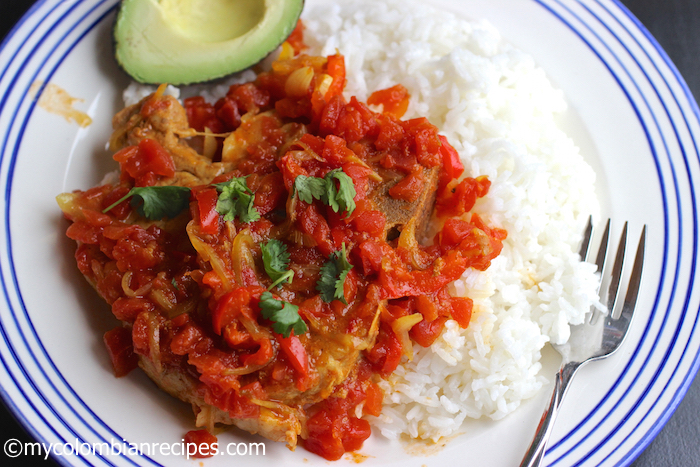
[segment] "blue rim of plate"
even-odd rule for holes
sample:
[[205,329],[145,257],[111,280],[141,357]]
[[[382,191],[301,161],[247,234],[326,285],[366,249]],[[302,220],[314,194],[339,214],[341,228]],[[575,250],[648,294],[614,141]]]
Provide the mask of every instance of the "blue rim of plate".
[[[700,339],[695,331],[698,314],[697,300],[692,291],[698,256],[698,215],[694,183],[700,176],[696,135],[700,136],[700,111],[684,81],[666,54],[645,28],[616,0],[533,0],[579,37],[607,68],[632,106],[647,137],[664,200],[664,257],[660,282],[656,285],[656,299],[642,337],[625,368],[603,399],[579,424],[550,447],[545,458],[547,464],[559,466],[590,462],[620,465],[630,464],[661,430],[689,387],[700,365]],[[114,10],[117,0],[73,1],[41,0],[34,5],[0,44],[0,54],[11,54],[12,58],[0,65],[0,117],[12,114],[11,124],[0,133],[0,182],[3,186],[0,238],[7,239],[0,254],[0,282],[4,302],[0,311],[0,358],[2,385],[0,396],[33,437],[42,442],[97,442],[122,438],[89,408],[62,376],[41,343],[22,300],[21,287],[14,271],[10,217],[13,172],[23,133],[34,109],[34,102],[12,101],[18,95],[26,95],[30,84],[40,77],[46,83],[77,44]],[[99,456],[88,459],[82,456],[54,457],[62,465],[161,465],[149,457],[119,458]],[[662,350],[656,346],[670,334],[672,342],[659,362],[649,361]],[[625,395],[633,383],[646,385],[633,404]],[[606,427],[604,439],[595,416],[619,420],[614,427]],[[690,271],[683,275],[680,254],[687,254],[691,259]],[[623,442],[611,442],[616,433],[625,430]],[[662,375],[666,364],[675,365],[670,376]],[[651,349],[643,355],[643,343],[653,341]],[[41,65],[31,68],[39,53],[43,59]],[[656,387],[663,387],[660,397],[652,397]],[[641,371],[629,377],[635,365],[641,365]],[[681,350],[681,356],[671,360],[673,350]],[[691,210],[692,216],[683,216],[683,207]],[[643,93],[644,86],[651,86],[653,93]],[[677,317],[666,312],[672,310],[681,310]],[[631,428],[629,419],[642,420]],[[670,246],[678,240],[678,252]],[[672,131],[664,131],[664,125],[670,125]],[[586,442],[591,440],[596,444],[591,448]],[[41,49],[53,44],[47,53]],[[28,352],[30,360],[20,357]],[[653,112],[659,105],[663,112]]]
[[[685,220],[681,217],[680,206],[682,201],[679,187],[680,180],[676,171],[685,172],[690,181],[694,175],[689,164],[687,148],[692,155],[698,156],[698,144],[691,128],[691,121],[696,124],[699,113],[697,105],[683,79],[666,54],[644,27],[621,3],[616,1],[615,6],[625,13],[628,25],[611,11],[611,2],[598,1],[586,4],[579,2],[577,6],[590,16],[598,20],[600,25],[614,37],[633,60],[633,65],[651,82],[650,73],[658,72],[660,80],[656,82],[670,89],[672,84],[679,85],[682,90],[681,103],[678,95],[674,93],[672,99],[664,101],[657,86],[653,87],[665,113],[657,118],[651,108],[650,101],[654,96],[643,95],[628,66],[615,55],[615,63],[604,62],[615,78],[642,122],[659,171],[659,156],[668,158],[670,162],[672,155],[668,143],[664,138],[662,147],[652,144],[649,127],[659,127],[664,117],[671,119],[671,107],[680,108],[682,104],[688,105],[689,114],[683,113],[682,117],[675,120],[673,135],[678,142],[684,159],[682,168],[671,165],[675,202],[679,205],[679,221]],[[669,202],[664,191],[664,216],[665,216],[664,269],[650,320],[631,359],[602,402],[578,426],[551,447],[547,457],[547,465],[559,465],[571,451],[561,447],[568,440],[591,419],[612,394],[638,358],[646,357],[639,354],[642,343],[648,338],[654,339],[652,352],[658,348],[661,332],[674,323],[669,323],[667,313],[663,313],[664,309],[670,309],[670,304],[681,293],[677,282],[681,266],[677,261],[674,272],[669,262],[673,260],[669,251],[669,242],[673,233],[669,227]],[[687,318],[694,318],[686,313],[694,311],[689,309],[698,256],[697,202],[692,182],[687,185],[690,192],[689,200],[692,206],[692,240],[686,244],[690,244],[692,260],[689,285],[685,293],[683,310],[674,331],[672,345],[665,351],[663,359],[641,394],[646,398],[654,383],[658,382],[661,368],[668,362],[671,351],[674,349],[682,327]],[[698,352],[688,354],[690,339],[695,336],[696,318],[689,322],[693,322],[688,342],[683,349],[683,356],[689,355],[693,359],[692,369],[680,377],[683,380],[662,415],[656,419],[656,423],[634,444],[624,460],[632,462],[659,432],[674,412],[698,370]],[[597,40],[608,53],[613,53],[609,43],[601,40],[600,35],[588,24],[581,20],[581,13],[557,0],[556,7],[549,10],[568,25],[602,59],[600,49],[592,45]],[[668,308],[665,308],[659,299],[667,272],[675,274]],[[619,75],[614,71],[616,67],[633,80],[635,90],[640,94],[641,100],[633,99],[630,90],[622,85]],[[592,456],[601,444],[610,439],[626,419],[609,428],[610,434],[579,460],[581,463]],[[662,316],[662,323],[657,336],[650,335],[651,325],[655,318]],[[640,34],[654,47],[655,58],[634,34]],[[684,145],[681,140],[682,127],[687,129],[692,145]],[[641,118],[643,106],[650,110],[652,126]],[[666,67],[671,72],[672,83],[661,73],[660,67]],[[639,400],[626,412],[627,417],[641,404]],[[683,245],[683,228],[677,231],[679,245]],[[658,402],[656,399],[642,419],[646,419]],[[631,48],[637,48],[644,52],[642,57],[635,56]],[[652,64],[645,69],[639,60],[647,59]],[[570,26],[576,21],[583,25],[578,30]],[[601,15],[607,15],[613,22],[607,23],[602,20]],[[627,43],[620,37],[620,32],[628,34]],[[600,463],[603,465],[611,456],[609,453]],[[623,396],[619,396],[614,408],[618,407]],[[639,380],[641,372],[633,378],[633,383]],[[643,361],[642,369],[646,368],[648,360]],[[602,419],[604,422],[610,415],[608,412]],[[675,376],[679,366],[674,369],[672,376]],[[664,189],[669,187],[661,180]],[[580,440],[573,445],[578,448]],[[631,435],[625,435],[625,442]]]

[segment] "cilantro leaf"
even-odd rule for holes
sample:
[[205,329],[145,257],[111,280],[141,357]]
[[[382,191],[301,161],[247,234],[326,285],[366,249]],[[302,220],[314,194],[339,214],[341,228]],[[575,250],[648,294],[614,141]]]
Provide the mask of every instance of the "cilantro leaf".
[[259,305],[264,318],[274,321],[273,328],[274,331],[287,339],[293,330],[295,335],[299,335],[304,334],[307,330],[306,324],[298,313],[299,307],[290,303],[277,299],[268,291],[261,293]]
[[277,285],[286,281],[290,284],[294,276],[294,272],[288,268],[290,257],[285,243],[275,239],[271,239],[266,243],[261,243],[261,249],[264,268],[269,277],[274,281],[268,290],[273,288]]
[[105,213],[113,208],[125,200],[131,198],[131,206],[137,210],[138,214],[150,220],[158,220],[167,217],[172,219],[189,206],[190,188],[179,186],[151,186],[147,187],[134,187],[123,197],[102,211]]
[[325,189],[321,199],[323,203],[330,207],[336,213],[340,211],[340,206],[337,200],[338,196],[338,190],[332,178],[331,172],[329,172],[323,180],[324,181]]
[[[336,213],[342,212],[346,212],[346,217],[350,215],[354,211],[356,206],[354,200],[356,192],[352,178],[345,173],[340,169],[335,169],[327,173],[325,177],[328,187],[327,193],[329,197],[328,203]],[[339,184],[337,189],[333,179],[338,180]]]
[[[324,178],[312,177],[300,175],[295,178],[294,185],[294,192],[300,200],[308,203],[312,203],[314,199],[321,201],[332,209],[335,213],[345,212],[347,217],[354,211],[356,206],[354,200],[356,192],[352,178],[342,171],[342,169],[334,169],[327,173]],[[336,187],[335,180],[339,181]]]
[[345,245],[343,242],[342,250],[336,251],[332,253],[329,259],[321,268],[321,277],[317,283],[316,289],[320,292],[321,297],[324,302],[328,303],[336,299],[341,301],[342,303],[347,304],[344,293],[344,286],[345,280],[350,270],[353,266],[348,262],[346,252]]
[[219,183],[214,185],[220,193],[216,207],[216,211],[223,216],[225,221],[233,221],[236,216],[243,222],[248,223],[260,219],[260,215],[254,206],[255,195],[248,187],[246,181],[246,177],[236,177],[227,182]]
[[300,175],[295,178],[294,185],[294,191],[297,195],[299,199],[307,203],[312,203],[314,199],[320,200],[326,191],[326,181],[323,179],[315,177],[309,177],[304,175]]

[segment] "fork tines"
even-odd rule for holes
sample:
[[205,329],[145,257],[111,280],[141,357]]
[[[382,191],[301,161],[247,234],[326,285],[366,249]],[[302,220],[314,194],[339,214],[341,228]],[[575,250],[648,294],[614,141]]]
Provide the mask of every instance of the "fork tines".
[[[625,222],[615,256],[615,260],[610,274],[606,305],[610,316],[614,319],[618,319],[621,315],[630,314],[635,306],[640,286],[644,257],[647,225],[643,226],[630,276],[624,301],[619,313],[616,313],[616,305],[624,269],[624,263],[628,232],[628,222]],[[596,259],[597,272],[603,275],[605,270],[611,226],[611,220],[608,218],[601,240]],[[583,261],[587,258],[592,238],[592,218],[589,219],[579,253]]]

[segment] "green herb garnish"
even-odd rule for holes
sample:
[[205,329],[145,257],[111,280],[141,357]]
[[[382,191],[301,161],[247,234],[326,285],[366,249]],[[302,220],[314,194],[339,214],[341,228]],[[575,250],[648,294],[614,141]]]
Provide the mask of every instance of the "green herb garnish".
[[320,269],[321,277],[317,283],[316,289],[320,292],[321,297],[324,302],[328,303],[335,299],[340,300],[342,303],[347,304],[344,293],[344,284],[348,273],[353,266],[347,260],[345,244],[343,243],[341,250],[333,252],[328,260]]
[[273,327],[274,331],[286,338],[290,335],[293,329],[295,335],[300,335],[306,333],[307,327],[305,323],[298,313],[299,307],[288,302],[276,299],[269,291],[261,293],[259,304],[263,317],[274,322]]
[[295,178],[294,185],[294,191],[300,200],[307,203],[312,203],[314,199],[319,200],[323,197],[327,190],[325,179],[321,178],[305,176],[306,175],[300,175]]
[[158,220],[166,217],[171,218],[175,217],[188,207],[190,195],[190,188],[179,186],[151,186],[149,187],[134,187],[123,197],[105,209],[104,208],[103,213],[107,212],[125,200],[131,197],[131,205],[141,216],[151,220]]
[[[340,169],[334,169],[327,174],[324,178],[326,181],[326,193],[323,202],[330,206],[336,213],[345,212],[347,217],[353,212],[356,206],[354,200],[356,192],[352,179]],[[339,181],[337,189],[334,180]]]
[[272,285],[267,289],[269,290],[284,282],[291,283],[294,276],[294,272],[288,268],[290,257],[285,243],[275,239],[271,239],[267,242],[261,244],[262,258],[265,271],[273,281]]
[[[314,199],[319,200],[333,209],[335,213],[345,212],[346,217],[352,214],[356,206],[354,200],[356,192],[352,179],[340,169],[334,169],[327,173],[324,178],[312,177],[300,175],[295,178],[294,185],[294,192],[299,199],[307,203],[311,203]],[[336,188],[336,179],[339,185]]]
[[248,223],[260,219],[260,215],[254,206],[255,195],[248,187],[246,181],[246,177],[236,177],[227,182],[219,183],[214,185],[220,193],[216,207],[216,211],[223,216],[225,221],[233,221],[236,216],[243,222]]

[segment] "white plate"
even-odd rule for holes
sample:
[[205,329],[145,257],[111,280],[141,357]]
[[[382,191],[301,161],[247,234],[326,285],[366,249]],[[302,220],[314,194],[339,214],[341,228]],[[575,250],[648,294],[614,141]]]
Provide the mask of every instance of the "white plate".
[[[0,382],[3,398],[36,438],[45,443],[71,443],[55,449],[58,461],[67,465],[195,465],[179,455],[161,455],[157,445],[144,455],[114,455],[124,443],[177,443],[192,426],[191,409],[158,391],[139,371],[121,379],[113,378],[100,335],[114,325],[108,309],[78,275],[72,256],[73,246],[63,233],[66,226],[53,198],[60,192],[94,185],[113,164],[104,146],[126,79],[112,61],[109,33],[116,0],[48,0],[37,3],[4,43],[0,52],[0,256],[2,299],[0,306]],[[577,376],[560,413],[546,461],[550,465],[627,465],[642,451],[671,415],[697,371],[700,339],[696,330],[700,297],[693,285],[698,259],[698,208],[694,186],[700,186],[698,109],[682,79],[658,45],[621,5],[611,0],[433,0],[435,4],[469,18],[489,18],[511,42],[533,56],[566,95],[572,107],[564,123],[598,174],[598,190],[604,216],[630,221],[633,233],[649,225],[647,262],[636,316],[624,347],[611,358],[584,367]],[[476,422],[473,429],[430,456],[414,457],[375,436],[362,449],[369,465],[448,465],[517,466],[531,437],[548,394],[543,393],[502,422]],[[95,122],[85,129],[38,108],[27,91],[36,80],[54,83],[85,101],[77,106],[89,113]],[[292,454],[282,446],[266,441],[264,455],[219,456],[205,461],[205,465],[259,465],[271,462],[304,465],[327,464],[300,448]],[[231,432],[219,436],[220,444],[263,441],[255,437]],[[115,444],[111,452],[88,454],[89,443]]]

